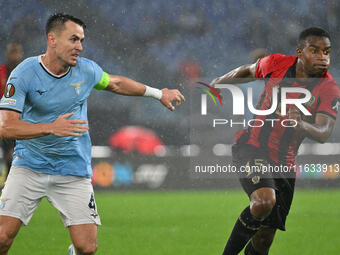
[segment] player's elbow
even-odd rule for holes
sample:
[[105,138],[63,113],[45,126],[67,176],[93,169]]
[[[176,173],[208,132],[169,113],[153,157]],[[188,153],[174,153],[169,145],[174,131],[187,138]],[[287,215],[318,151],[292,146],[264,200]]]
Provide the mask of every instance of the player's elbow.
[[247,64],[249,65],[244,65],[240,67],[237,69],[237,73],[236,77],[239,78],[251,79],[255,79],[256,77],[256,65],[254,64]]
[[110,75],[110,81],[108,86],[107,89],[108,90],[114,93],[121,94],[122,80],[123,79],[119,76],[116,76]]
[[316,140],[320,143],[323,144],[327,141],[329,136],[323,135],[325,136],[321,136]]
[[328,139],[331,133],[332,132],[324,132],[322,133],[321,133],[317,136],[315,140],[319,143],[324,144]]

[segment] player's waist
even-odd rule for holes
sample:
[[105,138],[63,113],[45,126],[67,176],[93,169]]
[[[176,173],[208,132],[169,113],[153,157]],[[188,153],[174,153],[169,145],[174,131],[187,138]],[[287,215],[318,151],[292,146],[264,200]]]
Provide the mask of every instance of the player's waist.
[[[84,162],[79,162],[76,167],[73,167],[68,164],[63,164],[59,166],[52,167],[51,165],[42,165],[38,163],[34,164],[31,163],[33,162],[28,162],[24,160],[17,160],[15,158],[12,164],[14,166],[23,167],[31,170],[35,172],[47,174],[52,175],[60,175],[64,176],[68,175],[79,176],[88,178],[92,177],[92,172],[91,163],[88,163],[84,164]],[[74,160],[73,163],[75,163]]]
[[69,156],[86,155],[91,153],[91,142],[85,139],[81,140],[71,139],[63,140],[59,139],[48,141],[50,140],[42,140],[32,139],[30,140],[18,140],[16,143],[15,151],[21,150],[25,150],[35,154],[43,155],[47,157]]
[[251,147],[256,149],[257,151],[263,155],[269,156],[271,157],[273,161],[277,162],[281,161],[285,162],[288,161],[290,162],[295,161],[296,153],[294,152],[298,150],[298,147],[292,146],[283,146],[282,144],[275,142],[271,140],[265,141],[261,141],[258,139],[250,137],[248,139],[244,139],[244,137],[240,137],[235,141],[235,145],[241,146],[244,145],[251,146]]

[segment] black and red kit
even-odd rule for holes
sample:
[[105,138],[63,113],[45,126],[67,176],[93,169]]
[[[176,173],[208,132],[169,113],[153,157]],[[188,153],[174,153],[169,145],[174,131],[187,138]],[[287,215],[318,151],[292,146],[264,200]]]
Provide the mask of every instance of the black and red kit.
[[[316,113],[325,114],[336,120],[338,108],[340,104],[340,91],[333,77],[327,71],[321,78],[315,79],[309,79],[304,83],[296,79],[296,70],[297,56],[286,56],[282,54],[273,54],[258,60],[256,71],[256,78],[265,80],[265,85],[257,104],[256,109],[261,110],[271,109],[272,103],[273,88],[277,87],[279,92],[278,97],[278,106],[275,112],[269,115],[255,115],[253,119],[258,120],[262,120],[263,125],[253,125],[247,129],[238,133],[235,140],[235,144],[249,144],[259,149],[271,160],[276,163],[287,165],[294,165],[298,149],[304,138],[302,134],[293,127],[284,127],[288,125],[282,125],[283,120],[288,119],[287,115],[281,115],[281,88],[286,87],[294,87],[308,89],[312,95],[311,100],[303,105],[312,115],[311,122]],[[287,93],[287,98],[290,99],[304,97],[304,93]],[[287,113],[290,106],[292,105],[287,105]]]

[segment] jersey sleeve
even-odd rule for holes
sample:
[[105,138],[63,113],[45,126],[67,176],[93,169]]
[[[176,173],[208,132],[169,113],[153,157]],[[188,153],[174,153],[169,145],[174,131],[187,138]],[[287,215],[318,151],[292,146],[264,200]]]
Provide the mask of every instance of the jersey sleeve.
[[263,58],[261,58],[257,61],[256,70],[256,77],[260,79],[262,78],[266,78],[267,75],[274,71],[280,61],[284,59],[285,56],[282,54],[275,53],[277,54],[272,54]]
[[12,74],[9,78],[7,83],[5,87],[4,93],[1,99],[0,104],[0,110],[12,110],[21,113],[23,110],[26,96],[27,92],[25,85],[24,80],[20,78],[16,75],[12,79]]
[[93,69],[94,79],[93,86],[97,85],[101,79],[103,75],[103,71],[101,67],[96,63],[93,61],[91,61]]
[[340,109],[340,91],[336,84],[337,83],[333,83],[334,86],[330,86],[322,91],[320,94],[320,103],[316,111],[316,113],[322,113],[327,115],[335,119],[337,118],[338,112]]

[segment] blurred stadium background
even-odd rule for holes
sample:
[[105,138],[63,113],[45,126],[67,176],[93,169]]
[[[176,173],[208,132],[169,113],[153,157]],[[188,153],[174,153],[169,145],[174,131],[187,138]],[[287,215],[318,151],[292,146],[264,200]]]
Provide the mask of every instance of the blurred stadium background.
[[[296,39],[300,31],[309,26],[319,26],[328,30],[332,38],[332,61],[331,74],[340,82],[339,40],[340,2],[336,0],[237,1],[203,0],[172,0],[168,1],[156,0],[141,1],[133,0],[114,1],[110,0],[79,0],[75,1],[37,0],[20,0],[12,1],[0,0],[0,49],[5,49],[8,42],[18,42],[23,45],[26,57],[42,54],[45,49],[44,26],[48,17],[55,12],[66,12],[82,18],[87,25],[83,56],[95,60],[106,72],[127,76],[151,86],[161,88],[166,87],[180,89],[187,99],[186,103],[172,113],[162,107],[155,100],[117,96],[109,93],[93,91],[88,102],[90,129],[93,145],[93,164],[94,174],[93,183],[97,190],[132,190],[138,198],[140,190],[177,190],[224,189],[227,195],[230,189],[239,189],[238,182],[219,175],[194,175],[191,168],[197,159],[226,163],[230,162],[230,149],[236,130],[228,128],[213,129],[203,125],[197,110],[200,106],[195,98],[202,93],[193,86],[198,80],[207,82],[233,68],[253,61],[255,50],[264,48],[271,53],[280,52],[289,55],[295,55]],[[340,163],[340,129],[338,120],[333,133],[327,143],[322,145],[306,140],[299,152],[298,163],[306,170],[299,173],[297,186],[303,188],[338,188],[340,183],[340,172],[330,170]],[[133,140],[130,148],[113,148],[110,138],[117,130],[132,125],[150,129],[159,139],[160,143],[152,146],[152,152],[145,152],[139,147],[142,142]],[[247,201],[245,195],[239,193],[240,203],[222,233],[228,231],[239,211]],[[309,171],[308,164],[327,164],[328,172]],[[225,107],[212,110],[213,114],[230,118],[230,109]],[[112,201],[123,207],[126,196],[112,193]],[[140,253],[117,253],[122,254],[160,254],[149,249]],[[314,192],[303,204],[312,207]],[[222,240],[219,247],[210,250],[219,251],[224,244],[225,236],[218,236]],[[209,199],[217,194],[207,192],[202,199]],[[108,193],[99,193],[104,199],[109,204]],[[333,198],[339,198],[336,191],[324,191],[326,200],[328,192],[335,192]],[[18,253],[26,244],[16,250],[18,254],[47,254],[43,253]],[[5,61],[4,53],[0,53],[0,63]],[[114,215],[112,221],[120,221],[119,215]],[[230,95],[224,94],[225,101],[231,100]],[[297,254],[321,254],[311,252],[306,253],[302,251]],[[150,206],[159,207],[157,200]],[[194,254],[182,251],[175,254]],[[179,231],[173,222],[173,231]],[[301,229],[294,233],[304,235]],[[106,251],[99,254],[115,254]],[[318,229],[318,224],[309,224]],[[149,196],[142,192],[140,197]],[[115,214],[116,209],[112,207],[111,211]],[[276,248],[277,254],[283,254]]]

